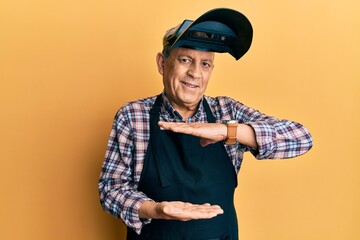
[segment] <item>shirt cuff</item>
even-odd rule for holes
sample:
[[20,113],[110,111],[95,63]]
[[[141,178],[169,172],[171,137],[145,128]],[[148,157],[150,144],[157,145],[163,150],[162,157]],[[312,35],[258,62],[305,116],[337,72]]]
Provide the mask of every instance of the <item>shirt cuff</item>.
[[138,212],[143,202],[148,201],[153,201],[152,199],[145,197],[139,197],[135,200],[136,199],[131,199],[132,203],[127,211],[122,212],[122,216],[121,217],[126,225],[136,232],[138,234],[140,234],[143,227],[151,222],[151,219],[149,219],[139,218],[139,216]]
[[274,127],[270,124],[265,122],[250,122],[246,124],[252,127],[255,133],[256,141],[258,146],[257,150],[251,149],[250,150],[257,160],[258,159],[269,159],[273,158],[274,154],[275,153],[277,148],[276,137],[276,131]]

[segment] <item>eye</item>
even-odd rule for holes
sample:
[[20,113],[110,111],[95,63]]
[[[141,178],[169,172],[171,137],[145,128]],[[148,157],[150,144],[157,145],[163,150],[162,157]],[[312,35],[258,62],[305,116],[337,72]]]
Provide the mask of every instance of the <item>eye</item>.
[[205,68],[212,68],[212,64],[208,62],[202,62],[202,66]]
[[191,59],[189,58],[182,57],[184,58],[180,58],[179,61],[182,63],[190,63],[191,61]]

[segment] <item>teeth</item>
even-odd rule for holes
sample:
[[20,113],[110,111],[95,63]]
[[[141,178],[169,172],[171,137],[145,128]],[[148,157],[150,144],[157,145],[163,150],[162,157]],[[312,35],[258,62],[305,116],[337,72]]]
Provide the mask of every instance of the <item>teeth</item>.
[[196,85],[188,84],[190,83],[183,82],[185,85],[191,88],[196,88]]

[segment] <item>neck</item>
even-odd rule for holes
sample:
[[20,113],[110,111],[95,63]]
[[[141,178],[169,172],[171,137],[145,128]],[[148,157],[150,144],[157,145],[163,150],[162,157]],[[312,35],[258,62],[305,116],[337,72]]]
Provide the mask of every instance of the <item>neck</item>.
[[184,121],[193,116],[197,110],[198,106],[198,104],[195,106],[181,106],[181,107],[173,103],[171,103],[174,108],[182,117],[182,118]]
[[201,101],[201,97],[200,100],[198,102],[194,103],[186,103],[179,101],[174,100],[176,99],[171,99],[167,97],[166,96],[166,92],[164,95],[173,108],[179,113],[184,121],[191,117],[195,114],[198,109],[199,104]]

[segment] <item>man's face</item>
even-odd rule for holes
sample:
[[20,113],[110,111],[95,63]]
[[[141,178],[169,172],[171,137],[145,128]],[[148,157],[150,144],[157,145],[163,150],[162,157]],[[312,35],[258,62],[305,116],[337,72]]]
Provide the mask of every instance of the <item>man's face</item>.
[[169,100],[177,110],[186,110],[197,108],[197,106],[204,94],[214,66],[214,53],[183,48],[176,48],[171,51],[170,55],[166,60],[160,52],[158,55],[157,60],[159,71],[163,76],[163,82],[166,95]]

